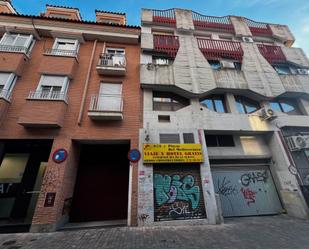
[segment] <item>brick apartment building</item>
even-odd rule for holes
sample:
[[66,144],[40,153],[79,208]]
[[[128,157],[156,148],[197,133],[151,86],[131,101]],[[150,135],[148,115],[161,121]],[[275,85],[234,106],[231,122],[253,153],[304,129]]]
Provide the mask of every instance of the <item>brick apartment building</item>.
[[[153,158],[139,162],[138,213],[139,225],[213,224],[222,222],[221,213],[224,217],[279,214],[283,213],[300,218],[308,218],[308,214],[309,162],[309,117],[309,61],[302,49],[293,47],[294,37],[287,26],[256,21],[245,17],[233,16],[217,17],[182,9],[157,10],[143,9],[141,19],[141,68],[140,75],[143,92],[143,127],[140,131],[140,149],[144,149]],[[183,150],[195,148],[188,144],[201,145],[204,161],[193,158],[189,163],[186,157],[174,159]],[[166,152],[166,144],[171,144],[170,158]],[[155,157],[159,149],[165,157]]]
[[127,160],[127,151],[138,146],[138,130],[141,126],[141,100],[139,80],[140,39],[140,27],[126,25],[126,16],[122,13],[113,13],[96,10],[96,21],[83,21],[78,9],[47,5],[45,13],[35,16],[24,15],[17,13],[10,1],[0,1],[0,25],[1,29],[0,52],[0,110],[1,120],[0,143],[0,230],[55,231],[68,222],[73,223],[110,220],[134,226],[137,222],[137,181],[137,168]]

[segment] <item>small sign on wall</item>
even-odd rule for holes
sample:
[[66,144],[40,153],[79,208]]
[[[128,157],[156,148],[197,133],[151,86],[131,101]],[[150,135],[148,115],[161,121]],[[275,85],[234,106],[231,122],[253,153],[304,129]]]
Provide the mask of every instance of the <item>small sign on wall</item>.
[[67,158],[68,154],[66,150],[64,149],[57,149],[53,154],[52,158],[55,163],[59,163],[64,162]]
[[48,192],[46,195],[44,205],[44,207],[53,207],[54,205],[56,194],[55,192]]

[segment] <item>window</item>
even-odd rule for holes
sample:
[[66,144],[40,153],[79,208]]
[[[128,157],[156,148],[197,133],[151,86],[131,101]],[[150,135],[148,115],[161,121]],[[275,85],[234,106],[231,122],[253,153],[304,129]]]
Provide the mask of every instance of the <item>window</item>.
[[15,74],[11,73],[0,73],[0,98],[3,98],[9,100],[11,95],[11,93],[17,79],[17,77]]
[[179,134],[160,134],[160,143],[172,143],[176,144],[180,143],[180,138]]
[[201,104],[205,106],[209,109],[216,112],[222,113],[226,113],[226,111],[224,95],[213,95],[211,96],[210,96],[201,101]]
[[285,65],[274,65],[274,68],[279,75],[287,75],[291,74],[291,70],[290,70],[289,66]]
[[183,133],[183,139],[185,144],[188,143],[190,144],[191,143],[193,144],[195,142],[194,139],[194,134],[192,133]]
[[153,110],[158,111],[176,111],[189,105],[189,100],[175,94],[163,92],[153,92]]
[[239,113],[243,113],[248,114],[253,112],[259,109],[260,108],[259,103],[255,101],[245,97],[241,96],[235,96],[236,104],[237,109]]
[[234,140],[232,135],[205,135],[206,143],[208,147],[231,147],[235,146]]
[[1,39],[0,42],[0,50],[3,51],[18,52],[29,53],[29,52],[33,46],[34,42],[33,37],[32,35],[28,35],[14,34],[5,33]]
[[68,77],[64,76],[63,76],[42,75],[36,92],[32,93],[29,98],[47,99],[52,100],[66,100],[66,97],[69,81]]
[[51,54],[55,55],[68,56],[76,56],[79,48],[79,44],[78,40],[70,39],[64,39],[56,38],[53,47],[51,51]]
[[283,100],[271,101],[269,103],[270,106],[273,110],[283,112],[292,115],[302,115],[301,111],[299,110],[297,102],[292,100],[284,99]]
[[219,60],[208,60],[208,62],[213,70],[220,70],[221,69],[221,65]]
[[169,65],[169,59],[165,58],[154,57],[153,60],[153,64],[158,65]]
[[99,94],[97,110],[104,111],[122,111],[122,84],[116,83],[101,83],[100,86],[100,90]]
[[103,54],[101,56],[100,64],[105,66],[120,67],[125,67],[126,63],[125,56],[125,49],[119,48],[106,48],[105,52],[105,54],[103,50]]

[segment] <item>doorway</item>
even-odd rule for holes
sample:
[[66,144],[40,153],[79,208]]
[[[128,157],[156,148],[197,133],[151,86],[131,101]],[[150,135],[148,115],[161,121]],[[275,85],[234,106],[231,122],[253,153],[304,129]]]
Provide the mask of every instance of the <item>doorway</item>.
[[82,144],[79,164],[73,199],[70,215],[70,222],[85,222],[100,221],[123,220],[127,220],[128,204],[129,168],[129,162],[127,156],[131,144],[127,143],[125,144]]
[[52,140],[2,140],[0,143],[0,223],[0,231],[6,232],[17,231],[27,231],[31,223],[40,189],[45,170],[51,149],[52,144]]

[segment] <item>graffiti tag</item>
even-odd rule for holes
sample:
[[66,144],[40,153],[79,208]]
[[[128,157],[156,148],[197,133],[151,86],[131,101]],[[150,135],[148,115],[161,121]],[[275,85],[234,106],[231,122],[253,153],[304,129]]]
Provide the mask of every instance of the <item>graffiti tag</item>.
[[237,187],[234,185],[232,185],[231,181],[226,179],[226,177],[224,177],[221,183],[219,178],[217,184],[218,188],[218,192],[217,193],[219,194],[227,197],[231,195],[237,195]]
[[254,184],[258,182],[266,182],[268,177],[267,171],[265,170],[261,172],[252,172],[246,173],[242,175],[241,174],[241,179],[240,179],[243,186],[247,186],[246,187],[250,185],[250,183],[252,183]]
[[248,188],[244,189],[246,188],[241,188],[241,192],[243,193],[243,196],[245,200],[246,201],[248,206],[250,206],[251,203],[255,203],[256,196],[257,192],[255,192]]
[[189,202],[192,208],[193,209],[197,208],[200,198],[200,191],[199,186],[195,186],[195,181],[193,176],[189,175],[184,176],[181,180],[180,175],[175,175],[172,177],[168,175],[154,174],[155,195],[155,199],[158,205],[160,206],[166,203],[170,204],[175,202],[176,200]]
[[146,221],[149,217],[149,215],[147,214],[142,214],[140,215],[139,215],[138,219],[143,223],[147,222]]

